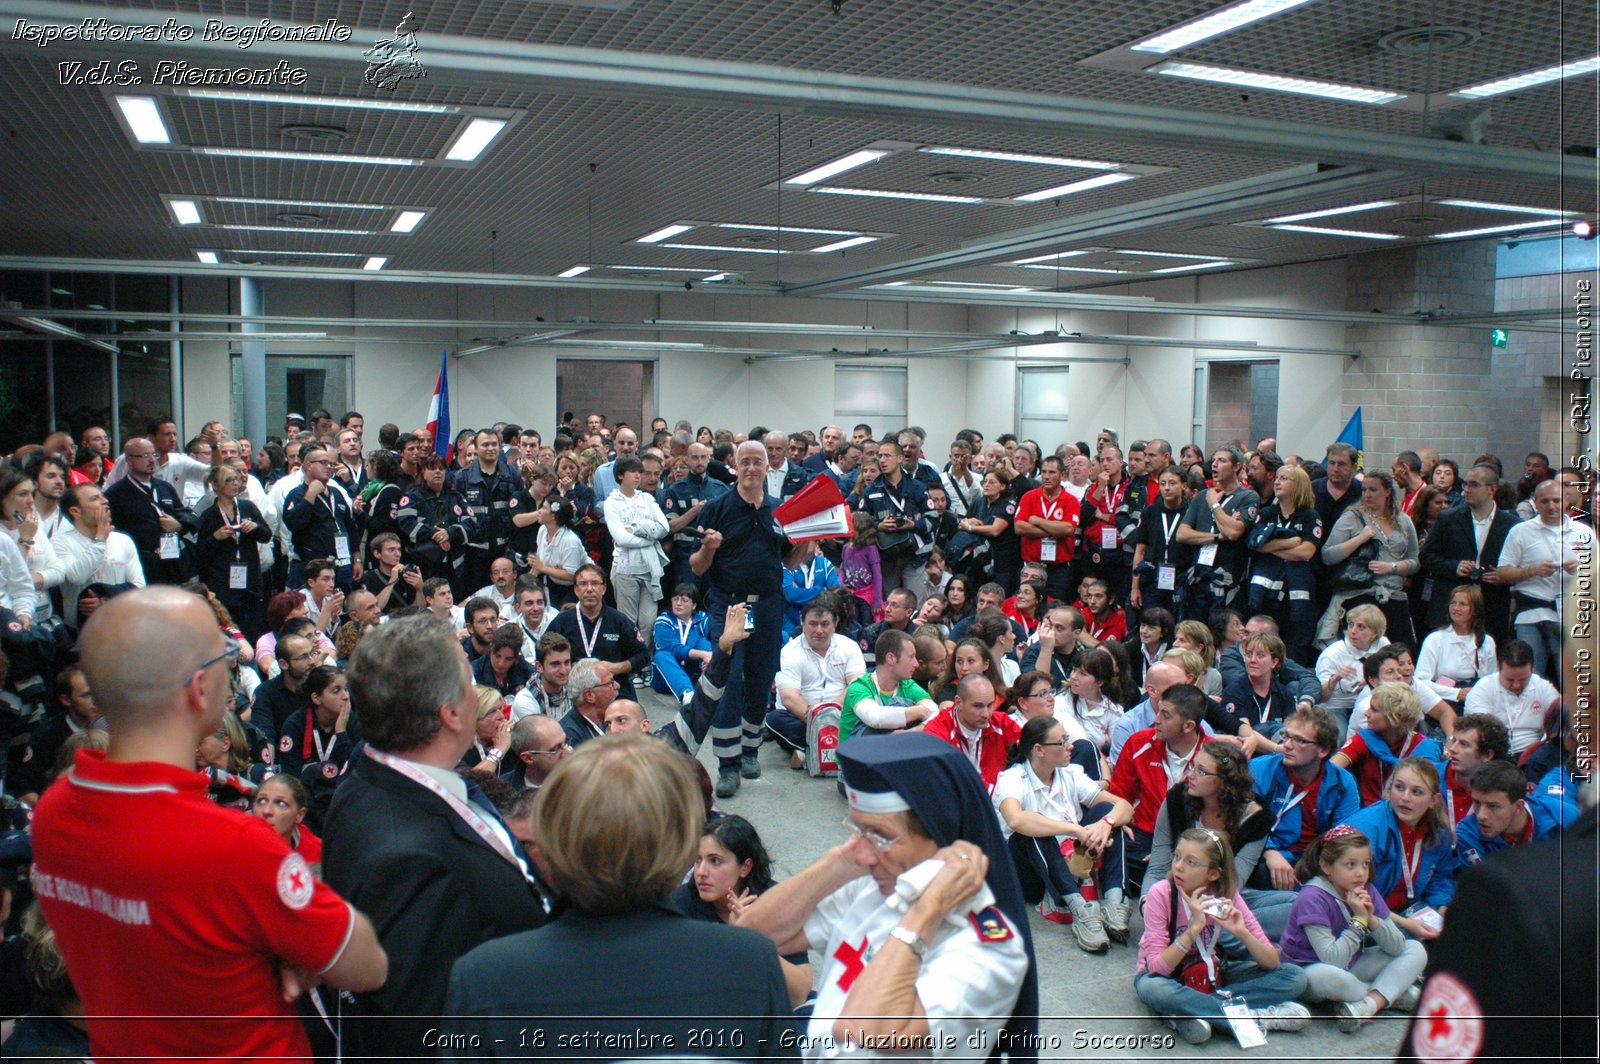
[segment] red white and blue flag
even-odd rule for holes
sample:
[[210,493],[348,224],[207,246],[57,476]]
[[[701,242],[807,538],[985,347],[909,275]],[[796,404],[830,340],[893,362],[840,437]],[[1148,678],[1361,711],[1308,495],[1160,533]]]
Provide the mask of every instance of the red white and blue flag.
[[430,404],[426,427],[432,436],[434,451],[448,462],[452,460],[453,442],[449,409],[449,397],[447,376],[448,352],[442,352],[440,369]]

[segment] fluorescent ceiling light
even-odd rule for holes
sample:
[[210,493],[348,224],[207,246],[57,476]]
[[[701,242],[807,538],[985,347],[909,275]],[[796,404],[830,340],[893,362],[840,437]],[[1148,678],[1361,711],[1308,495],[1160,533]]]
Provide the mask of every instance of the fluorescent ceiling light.
[[659,272],[703,273],[714,272],[715,268],[707,267],[690,267],[670,266],[605,264],[604,269],[624,271]]
[[410,210],[405,210],[400,212],[390,226],[390,232],[409,234],[414,231],[421,223],[426,216],[426,211]]
[[425,160],[405,157],[372,156],[344,153],[330,153],[267,149],[232,148],[203,146],[191,149],[198,154],[307,162],[323,162],[399,166],[421,166]]
[[809,190],[816,193],[948,203],[977,204],[984,202],[982,198],[958,195],[841,187],[835,186],[817,186]]
[[114,97],[138,144],[167,144],[172,142],[160,109],[154,97],[118,95]]
[[1215,261],[1215,255],[1201,255],[1144,250],[1120,249],[1113,249],[1106,254],[1114,256],[1130,256],[1205,261]]
[[1009,283],[977,282],[941,280],[931,280],[923,283],[937,286],[971,288],[987,288],[1013,290],[1023,290]]
[[304,233],[338,235],[367,236],[377,235],[375,231],[369,230],[307,226],[256,225],[249,224],[220,224],[213,227],[228,230],[271,232]]
[[1235,265],[1231,260],[1189,264],[1150,271],[1155,274],[1165,274],[1193,270],[1214,268]]
[[1575,212],[1544,208],[1520,206],[1483,201],[1460,199],[1443,199],[1436,202],[1442,205],[1481,210],[1517,213],[1542,217],[1563,218],[1574,216]]
[[508,123],[506,119],[495,119],[476,117],[469,120],[446,152],[444,158],[451,161],[470,162],[477,160]]
[[557,274],[558,277],[565,278],[570,278],[579,276],[590,271],[591,267],[587,265],[575,265]]
[[205,264],[218,264],[219,260],[218,255],[212,251],[198,251],[195,253],[199,262]]
[[1076,272],[1100,274],[1123,274],[1135,271],[1129,271],[1107,268],[1081,267],[1071,266],[1061,266],[1046,264],[1032,264],[1010,263],[1024,269],[1066,272]]
[[919,148],[920,152],[932,154],[968,158],[978,158],[1012,162],[1086,169],[1113,170],[1119,167],[1119,163],[1023,153],[937,146]]
[[785,185],[811,185],[845,172],[878,160],[890,154],[887,150],[863,149],[824,164],[785,180]]
[[427,114],[458,114],[462,108],[449,105],[295,94],[252,92],[217,89],[180,87],[174,90],[174,94],[197,98],[249,103],[404,112]]
[[810,249],[811,253],[828,253],[862,245],[877,241],[878,237],[862,235],[842,240],[822,246]]
[[1350,102],[1380,105],[1403,99],[1405,94],[1396,92],[1230,68],[1168,61],[1151,68],[1154,73],[1217,83],[1333,99]]
[[244,205],[269,206],[304,207],[336,209],[388,211],[396,208],[387,205],[333,202],[327,201],[297,200],[247,197],[209,196],[203,198],[211,202],[230,203]]
[[726,272],[720,272],[715,274],[702,278],[703,282],[709,283],[724,281],[728,276]]
[[1124,172],[1111,172],[1069,183],[1021,195],[1013,198],[1019,202],[1037,202],[1042,200],[1051,199],[1135,179],[1140,175]]
[[855,236],[861,235],[859,231],[818,228],[737,223],[714,223],[716,228],[745,231],[751,231],[806,234],[813,235]]
[[692,230],[695,226],[691,224],[674,223],[636,239],[638,243],[651,244],[659,242]]
[[1303,5],[1309,0],[1246,0],[1143,40],[1129,46],[1132,51],[1166,54]]
[[1381,200],[1366,203],[1309,211],[1266,219],[1264,224],[1275,225],[1292,223],[1396,206],[1399,201],[1391,200]]
[[679,250],[714,251],[712,252],[778,255],[791,254],[790,250],[784,249],[749,247],[741,247],[697,244],[675,243],[662,243],[660,247]]
[[1014,260],[1014,264],[1021,265],[1053,261],[1067,258],[1083,256],[1091,252],[1087,249],[1081,249],[1048,254],[1026,258],[1022,260]]
[[295,250],[235,249],[231,254],[238,255],[271,256],[344,258],[362,258],[361,252],[320,252]]
[[1453,91],[1450,95],[1472,99],[1486,98],[1567,78],[1593,73],[1600,69],[1600,54],[1565,64],[1553,66],[1467,87]]
[[188,199],[174,199],[169,202],[174,215],[180,225],[196,225],[201,223],[200,211],[196,202]]
[[894,282],[889,282],[874,286],[869,287],[896,287],[907,286],[909,282],[903,281],[896,281]]
[[1549,228],[1565,224],[1552,218],[1543,220],[1508,224],[1489,227],[1438,233],[1433,235],[1433,239],[1438,240],[1481,236],[1540,228]]
[[1381,240],[1397,240],[1402,238],[1398,235],[1372,231],[1363,231],[1324,227],[1292,224],[1278,224],[1270,227],[1277,230],[1322,235]]
[[389,260],[383,256],[373,256],[366,259],[362,269],[369,271],[375,271],[383,269]]

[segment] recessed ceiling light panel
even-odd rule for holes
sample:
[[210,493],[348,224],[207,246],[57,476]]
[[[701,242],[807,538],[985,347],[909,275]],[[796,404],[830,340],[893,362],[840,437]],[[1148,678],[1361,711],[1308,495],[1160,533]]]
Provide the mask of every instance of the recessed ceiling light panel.
[[1340,84],[1239,69],[1190,63],[1167,61],[1150,68],[1152,72],[1163,75],[1257,89],[1318,97],[1372,105],[1381,105],[1404,99],[1406,94],[1386,90]]
[[1600,70],[1600,54],[1567,63],[1540,69],[1455,90],[1451,95],[1471,99],[1482,99],[1533,87],[1551,82],[1594,73]]
[[1277,15],[1306,3],[1311,0],[1245,0],[1142,40],[1130,46],[1131,51],[1165,54],[1184,48],[1208,39],[1228,33],[1255,22]]
[[135,140],[141,144],[171,144],[171,136],[155,97],[139,95],[118,95],[114,98]]
[[1044,200],[1057,198],[1135,179],[1141,175],[1118,171],[1098,175],[1073,182],[1024,194],[1013,198],[1019,202],[1038,202]]
[[1394,234],[1371,231],[1363,231],[1293,224],[1279,224],[1270,226],[1275,230],[1296,232],[1310,234],[1380,240],[1396,240],[1401,238]]
[[876,161],[890,154],[888,150],[872,149],[862,149],[839,158],[787,179],[783,183],[787,185],[805,186],[814,184]]
[[475,162],[508,124],[508,119],[473,117],[462,128],[444,155],[445,160],[455,162]]

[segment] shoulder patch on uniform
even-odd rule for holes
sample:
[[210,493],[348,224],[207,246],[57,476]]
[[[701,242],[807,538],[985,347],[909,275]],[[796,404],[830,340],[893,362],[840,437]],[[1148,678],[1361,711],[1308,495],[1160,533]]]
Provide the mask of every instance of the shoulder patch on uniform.
[[310,903],[314,890],[314,878],[308,865],[303,856],[296,852],[291,852],[282,860],[277,875],[277,889],[281,901],[292,910],[302,910]]
[[293,741],[292,737],[286,734],[280,738],[279,745],[279,749],[283,752],[289,752],[293,746]]
[[1427,982],[1416,1010],[1412,1034],[1413,1051],[1422,1064],[1442,1064],[1474,1059],[1483,1045],[1483,1018],[1482,1009],[1471,989],[1449,972],[1438,972]]
[[990,906],[978,912],[970,914],[969,918],[980,942],[991,944],[1008,941],[1015,937],[1015,933],[997,906]]
[[334,779],[339,773],[339,766],[332,762],[325,762],[322,767],[322,774],[325,779]]
[[409,505],[410,500],[408,495],[402,495],[399,501],[398,505],[403,506]]

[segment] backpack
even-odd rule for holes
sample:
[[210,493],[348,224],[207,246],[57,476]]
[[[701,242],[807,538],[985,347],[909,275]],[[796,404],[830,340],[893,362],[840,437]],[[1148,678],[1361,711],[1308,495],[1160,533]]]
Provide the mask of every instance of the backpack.
[[812,777],[834,777],[838,775],[837,749],[840,741],[840,723],[842,708],[838,703],[828,702],[812,708],[807,721],[807,748],[805,758],[805,772]]

